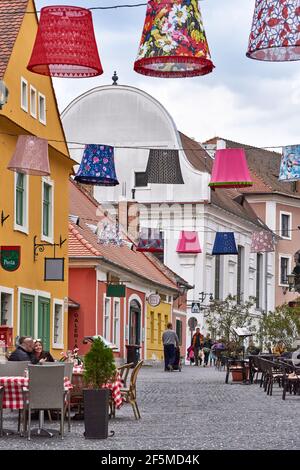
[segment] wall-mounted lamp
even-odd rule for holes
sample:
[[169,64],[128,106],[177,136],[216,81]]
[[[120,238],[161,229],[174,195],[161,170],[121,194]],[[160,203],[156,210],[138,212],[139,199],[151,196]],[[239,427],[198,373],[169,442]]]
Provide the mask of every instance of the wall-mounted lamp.
[[0,80],[0,110],[1,110],[3,106],[7,103],[9,94],[9,91],[5,84],[6,83],[2,80]]

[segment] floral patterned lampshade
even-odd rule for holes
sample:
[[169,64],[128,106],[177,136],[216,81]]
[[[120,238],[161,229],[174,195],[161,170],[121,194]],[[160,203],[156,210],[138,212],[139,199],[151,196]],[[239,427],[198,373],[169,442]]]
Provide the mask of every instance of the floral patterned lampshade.
[[290,146],[287,146],[283,148],[279,177],[279,181],[285,181],[289,182],[296,181],[300,180],[300,145],[294,145]]
[[198,233],[194,231],[181,231],[180,238],[179,238],[176,250],[177,253],[188,254],[197,254],[202,252],[199,241],[198,237]]
[[163,253],[164,249],[164,242],[158,229],[147,228],[143,228],[141,231],[140,236],[138,241],[138,245],[136,250],[142,252]]
[[265,230],[260,230],[262,231],[257,231],[252,234],[251,250],[249,250],[253,253],[265,252],[273,252],[275,251],[274,244],[274,237],[272,233]]
[[149,0],[148,2],[145,22],[137,58],[134,66],[134,70],[141,74],[157,77],[190,77],[208,74],[213,70],[214,66],[211,59],[202,19],[197,0]]
[[50,169],[48,153],[48,141],[31,135],[19,135],[15,151],[7,167],[9,170],[21,173],[38,176],[50,176]]
[[250,58],[265,61],[291,61],[300,60],[300,0],[256,0],[252,29],[250,34],[248,50],[246,55]]
[[184,184],[184,182],[181,171],[179,156],[178,150],[162,149],[151,149],[149,154],[149,158],[147,163],[146,174],[147,183],[158,184]]
[[234,234],[233,232],[217,232],[213,248],[212,255],[238,255],[238,251],[236,245]]
[[32,72],[48,76],[74,78],[91,77],[99,75],[103,73],[95,38],[91,12],[84,8],[73,6],[49,6],[41,9],[40,21],[36,38],[31,57],[27,68]]
[[114,161],[114,148],[110,146],[93,144],[88,144],[85,148],[80,167],[74,179],[79,182],[85,184],[89,184],[103,186],[115,186],[119,184],[116,175]]
[[210,180],[209,186],[223,188],[236,188],[248,186],[252,186],[252,184],[250,173],[248,169],[245,153],[243,149],[234,148],[232,149],[221,149],[216,151],[215,159],[213,164],[211,182]]

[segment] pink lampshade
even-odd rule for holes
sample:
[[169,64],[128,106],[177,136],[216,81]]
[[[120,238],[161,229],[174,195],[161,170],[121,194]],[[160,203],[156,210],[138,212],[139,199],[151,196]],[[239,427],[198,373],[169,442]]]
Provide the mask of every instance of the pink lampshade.
[[12,171],[31,175],[42,176],[50,176],[50,169],[48,153],[48,141],[35,136],[27,135],[20,135],[18,138],[16,148],[7,168]]
[[253,22],[249,40],[248,50],[246,54],[249,58],[265,61],[291,61],[300,60],[300,0],[256,0]]
[[45,7],[41,9],[40,20],[35,42],[30,60],[27,68],[32,72],[48,76],[72,78],[80,78],[97,76],[103,73],[98,51],[95,37],[91,12],[87,9],[75,6],[62,6],[58,5]]
[[236,188],[248,186],[252,186],[251,176],[248,168],[244,149],[238,148],[231,149],[221,149],[216,151],[215,159],[213,164],[211,182],[210,180],[209,186],[223,188]]
[[176,250],[177,253],[193,254],[202,253],[198,237],[198,233],[193,231],[181,231],[180,238],[179,238]]
[[148,2],[145,22],[137,58],[134,65],[134,70],[141,74],[157,77],[190,77],[204,75],[212,72],[214,66],[212,62],[199,7],[198,1],[184,0],[149,0]]

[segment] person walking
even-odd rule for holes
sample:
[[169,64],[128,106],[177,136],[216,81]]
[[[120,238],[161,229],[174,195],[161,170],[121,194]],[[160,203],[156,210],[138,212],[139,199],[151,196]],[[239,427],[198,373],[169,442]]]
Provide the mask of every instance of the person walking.
[[210,334],[208,333],[205,338],[203,343],[204,361],[204,366],[205,368],[208,364],[209,357],[213,343],[212,339],[210,338]]
[[162,336],[162,338],[164,349],[165,371],[172,371],[173,369],[173,365],[175,361],[175,355],[176,347],[179,347],[179,341],[178,337],[176,333],[173,329],[172,323],[168,323],[167,328],[164,332]]
[[192,338],[192,344],[194,352],[195,364],[195,366],[199,366],[199,361],[200,363],[200,367],[202,363],[202,357],[199,357],[199,354],[202,348],[203,342],[203,336],[200,332],[200,327],[196,328],[196,331]]

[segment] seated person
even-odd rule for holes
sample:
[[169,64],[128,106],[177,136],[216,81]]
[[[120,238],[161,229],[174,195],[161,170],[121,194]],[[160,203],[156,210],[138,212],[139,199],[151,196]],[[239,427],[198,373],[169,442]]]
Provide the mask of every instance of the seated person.
[[19,338],[18,346],[17,346],[15,351],[12,352],[8,359],[10,361],[27,361],[33,363],[31,364],[35,364],[38,362],[33,352],[34,344],[34,340],[30,337],[23,336]]
[[54,362],[54,359],[50,353],[51,352],[45,351],[44,352],[43,345],[43,344],[41,340],[37,339],[34,343],[34,353],[37,363],[39,363],[41,364],[45,362]]
[[282,340],[279,340],[276,344],[273,349],[273,354],[280,356],[282,354],[286,351],[285,345],[284,344]]

